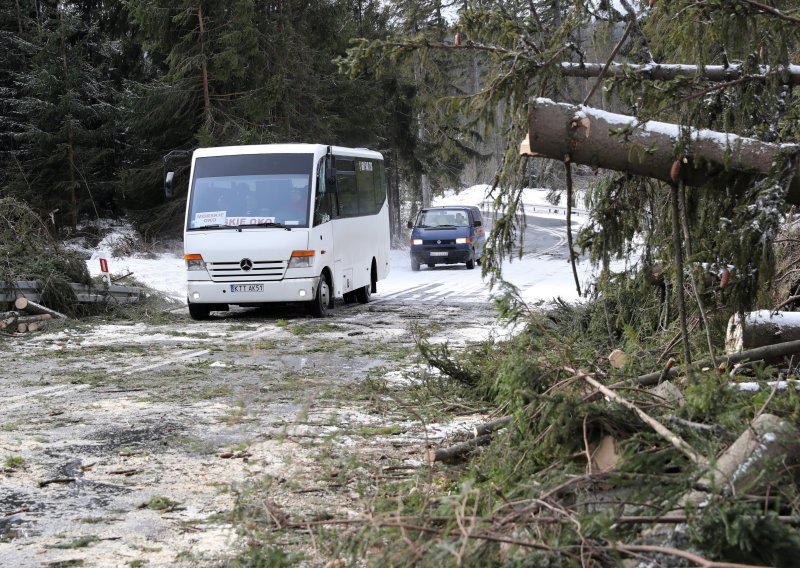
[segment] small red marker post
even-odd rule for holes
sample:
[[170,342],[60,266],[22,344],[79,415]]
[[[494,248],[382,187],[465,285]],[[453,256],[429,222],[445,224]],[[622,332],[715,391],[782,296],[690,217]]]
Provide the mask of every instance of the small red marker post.
[[99,258],[101,272],[105,275],[108,286],[112,285],[111,284],[110,277],[107,260],[104,258]]

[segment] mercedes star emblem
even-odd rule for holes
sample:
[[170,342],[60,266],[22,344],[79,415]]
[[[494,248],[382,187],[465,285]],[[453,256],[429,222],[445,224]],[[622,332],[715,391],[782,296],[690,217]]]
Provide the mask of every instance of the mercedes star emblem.
[[253,261],[247,258],[245,258],[240,261],[240,268],[245,271],[248,271],[252,269],[253,265]]

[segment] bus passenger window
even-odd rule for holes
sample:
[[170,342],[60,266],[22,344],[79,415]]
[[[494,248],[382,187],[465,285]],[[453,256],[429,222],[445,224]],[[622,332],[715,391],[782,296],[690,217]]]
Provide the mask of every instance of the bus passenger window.
[[337,172],[337,192],[339,200],[340,214],[343,217],[351,217],[359,215],[359,210],[358,195],[356,183],[356,176],[349,172]]

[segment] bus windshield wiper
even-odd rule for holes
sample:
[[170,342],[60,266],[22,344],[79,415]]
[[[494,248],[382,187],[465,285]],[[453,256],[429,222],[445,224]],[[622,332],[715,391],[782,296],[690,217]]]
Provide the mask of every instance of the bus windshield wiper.
[[242,224],[235,227],[241,232],[242,228],[255,227],[267,227],[282,228],[290,232],[292,228],[281,223],[273,222],[260,222],[258,223],[250,223]]
[[236,229],[237,227],[232,225],[220,224],[211,224],[207,225],[202,226],[189,228],[188,230],[193,231],[199,230],[216,229]]

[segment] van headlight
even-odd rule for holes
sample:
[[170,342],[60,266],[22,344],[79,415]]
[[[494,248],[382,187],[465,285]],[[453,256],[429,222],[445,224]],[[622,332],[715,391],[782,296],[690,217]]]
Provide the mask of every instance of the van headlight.
[[412,245],[421,245],[423,244],[423,240],[421,239],[412,239],[411,242]]
[[206,271],[206,265],[201,254],[185,254],[184,259],[186,263],[186,267],[187,271]]
[[462,238],[457,238],[456,240],[456,244],[469,244],[472,242],[471,241],[470,237],[466,237]]
[[296,250],[292,252],[292,254],[287,268],[308,268],[313,266],[315,251],[311,250]]

